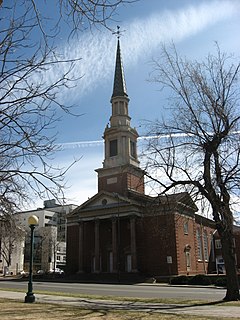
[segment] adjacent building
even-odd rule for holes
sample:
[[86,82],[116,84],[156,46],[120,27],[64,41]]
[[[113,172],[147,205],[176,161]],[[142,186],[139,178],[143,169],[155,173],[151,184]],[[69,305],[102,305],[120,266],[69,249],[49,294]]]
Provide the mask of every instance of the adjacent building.
[[[44,207],[29,211],[24,211],[14,214],[14,222],[19,231],[17,237],[14,236],[16,232],[9,232],[9,236],[2,238],[1,249],[0,269],[4,274],[6,269],[8,273],[17,274],[22,271],[28,271],[29,267],[30,253],[30,229],[28,225],[28,219],[31,215],[35,215],[39,218],[39,223],[34,232],[34,271],[41,270],[47,272],[56,268],[64,269],[66,264],[66,216],[78,206],[72,204],[62,205],[57,204],[55,200],[46,200],[44,203]],[[3,244],[8,248],[8,255],[3,256]]]
[[20,227],[15,225],[14,219],[2,219],[0,222],[0,275],[17,274],[23,270],[24,259],[25,237],[25,230]]

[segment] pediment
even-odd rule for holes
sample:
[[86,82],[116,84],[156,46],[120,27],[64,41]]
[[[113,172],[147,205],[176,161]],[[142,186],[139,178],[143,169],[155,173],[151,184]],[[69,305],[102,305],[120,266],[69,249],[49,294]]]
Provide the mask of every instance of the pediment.
[[103,215],[107,214],[107,211],[115,210],[116,212],[116,208],[123,207],[131,206],[132,202],[131,200],[115,193],[110,193],[105,191],[101,191],[89,199],[81,205],[74,210],[71,215],[72,216],[78,215],[82,216],[86,216],[86,215],[90,216],[95,215],[93,216]]
[[[87,219],[102,218],[111,217],[117,215],[125,216],[127,215],[142,214],[143,206],[142,205],[145,200],[146,196],[144,198],[138,194],[134,197],[125,197],[118,194],[105,191],[101,191],[96,194],[78,207],[67,216],[71,221],[71,216],[75,221],[75,218],[80,219]],[[192,213],[197,211],[197,208],[195,204],[187,193],[180,193],[178,194],[173,194],[166,196],[161,196],[158,203],[160,207],[168,205],[172,208],[171,211],[175,208],[183,208],[192,212]],[[151,203],[154,199],[148,196],[147,199]]]

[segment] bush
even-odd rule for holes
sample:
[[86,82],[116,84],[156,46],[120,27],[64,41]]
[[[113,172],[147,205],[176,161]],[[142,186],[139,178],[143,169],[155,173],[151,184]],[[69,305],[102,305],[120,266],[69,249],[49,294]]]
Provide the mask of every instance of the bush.
[[222,287],[226,287],[227,284],[226,277],[219,277],[215,280],[214,285],[217,286]]
[[178,285],[184,285],[188,284],[188,282],[189,280],[187,276],[183,275],[179,276],[178,276],[171,278],[169,282],[171,283],[169,284]]
[[189,280],[189,284],[194,285],[210,285],[211,283],[211,279],[207,276],[203,274],[200,274],[196,275]]

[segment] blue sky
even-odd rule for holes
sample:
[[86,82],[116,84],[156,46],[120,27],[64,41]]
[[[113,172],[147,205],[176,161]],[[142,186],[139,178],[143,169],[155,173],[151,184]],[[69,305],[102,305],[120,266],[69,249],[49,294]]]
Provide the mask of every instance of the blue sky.
[[[210,52],[214,52],[214,41],[218,42],[222,50],[231,53],[235,53],[239,58],[240,46],[239,36],[240,24],[240,1],[210,0],[206,1],[180,0],[142,0],[138,2],[119,8],[116,22],[112,22],[112,26],[119,24],[124,31],[121,40],[121,48],[128,94],[130,99],[129,112],[132,118],[131,125],[137,128],[140,135],[144,135],[143,120],[153,120],[161,117],[167,102],[166,96],[162,94],[156,84],[148,82],[150,72],[152,71],[151,62],[153,58],[157,59],[162,42],[167,44],[174,40],[179,53],[193,59],[203,59]],[[68,188],[66,194],[69,203],[81,204],[97,192],[97,176],[94,170],[102,166],[103,154],[102,134],[111,114],[110,99],[112,92],[116,45],[116,37],[106,30],[94,30],[90,31],[85,31],[76,39],[69,41],[62,36],[57,42],[66,58],[82,57],[75,67],[75,76],[83,76],[72,90],[62,90],[61,99],[67,103],[75,105],[75,112],[82,115],[78,117],[62,114],[62,119],[57,125],[57,142],[62,145],[63,151],[56,155],[54,163],[64,167],[76,158],[82,158],[66,175]],[[58,74],[59,70],[53,68],[47,77],[53,78]]]

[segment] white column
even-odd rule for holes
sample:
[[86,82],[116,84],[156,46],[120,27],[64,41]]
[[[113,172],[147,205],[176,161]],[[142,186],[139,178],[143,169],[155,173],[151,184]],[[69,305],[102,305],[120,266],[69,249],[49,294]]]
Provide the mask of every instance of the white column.
[[132,272],[137,272],[137,262],[136,245],[136,219],[135,217],[131,217],[130,220],[130,231],[131,247],[132,265]]
[[112,246],[113,262],[113,272],[117,272],[117,259],[118,255],[117,250],[118,250],[117,245],[117,221],[116,217],[113,217],[112,220]]
[[83,272],[83,222],[81,222],[83,221],[79,222],[79,253],[78,268],[78,272],[81,273]]
[[95,221],[95,272],[98,273],[100,272],[100,245],[99,228],[99,221],[97,218]]

